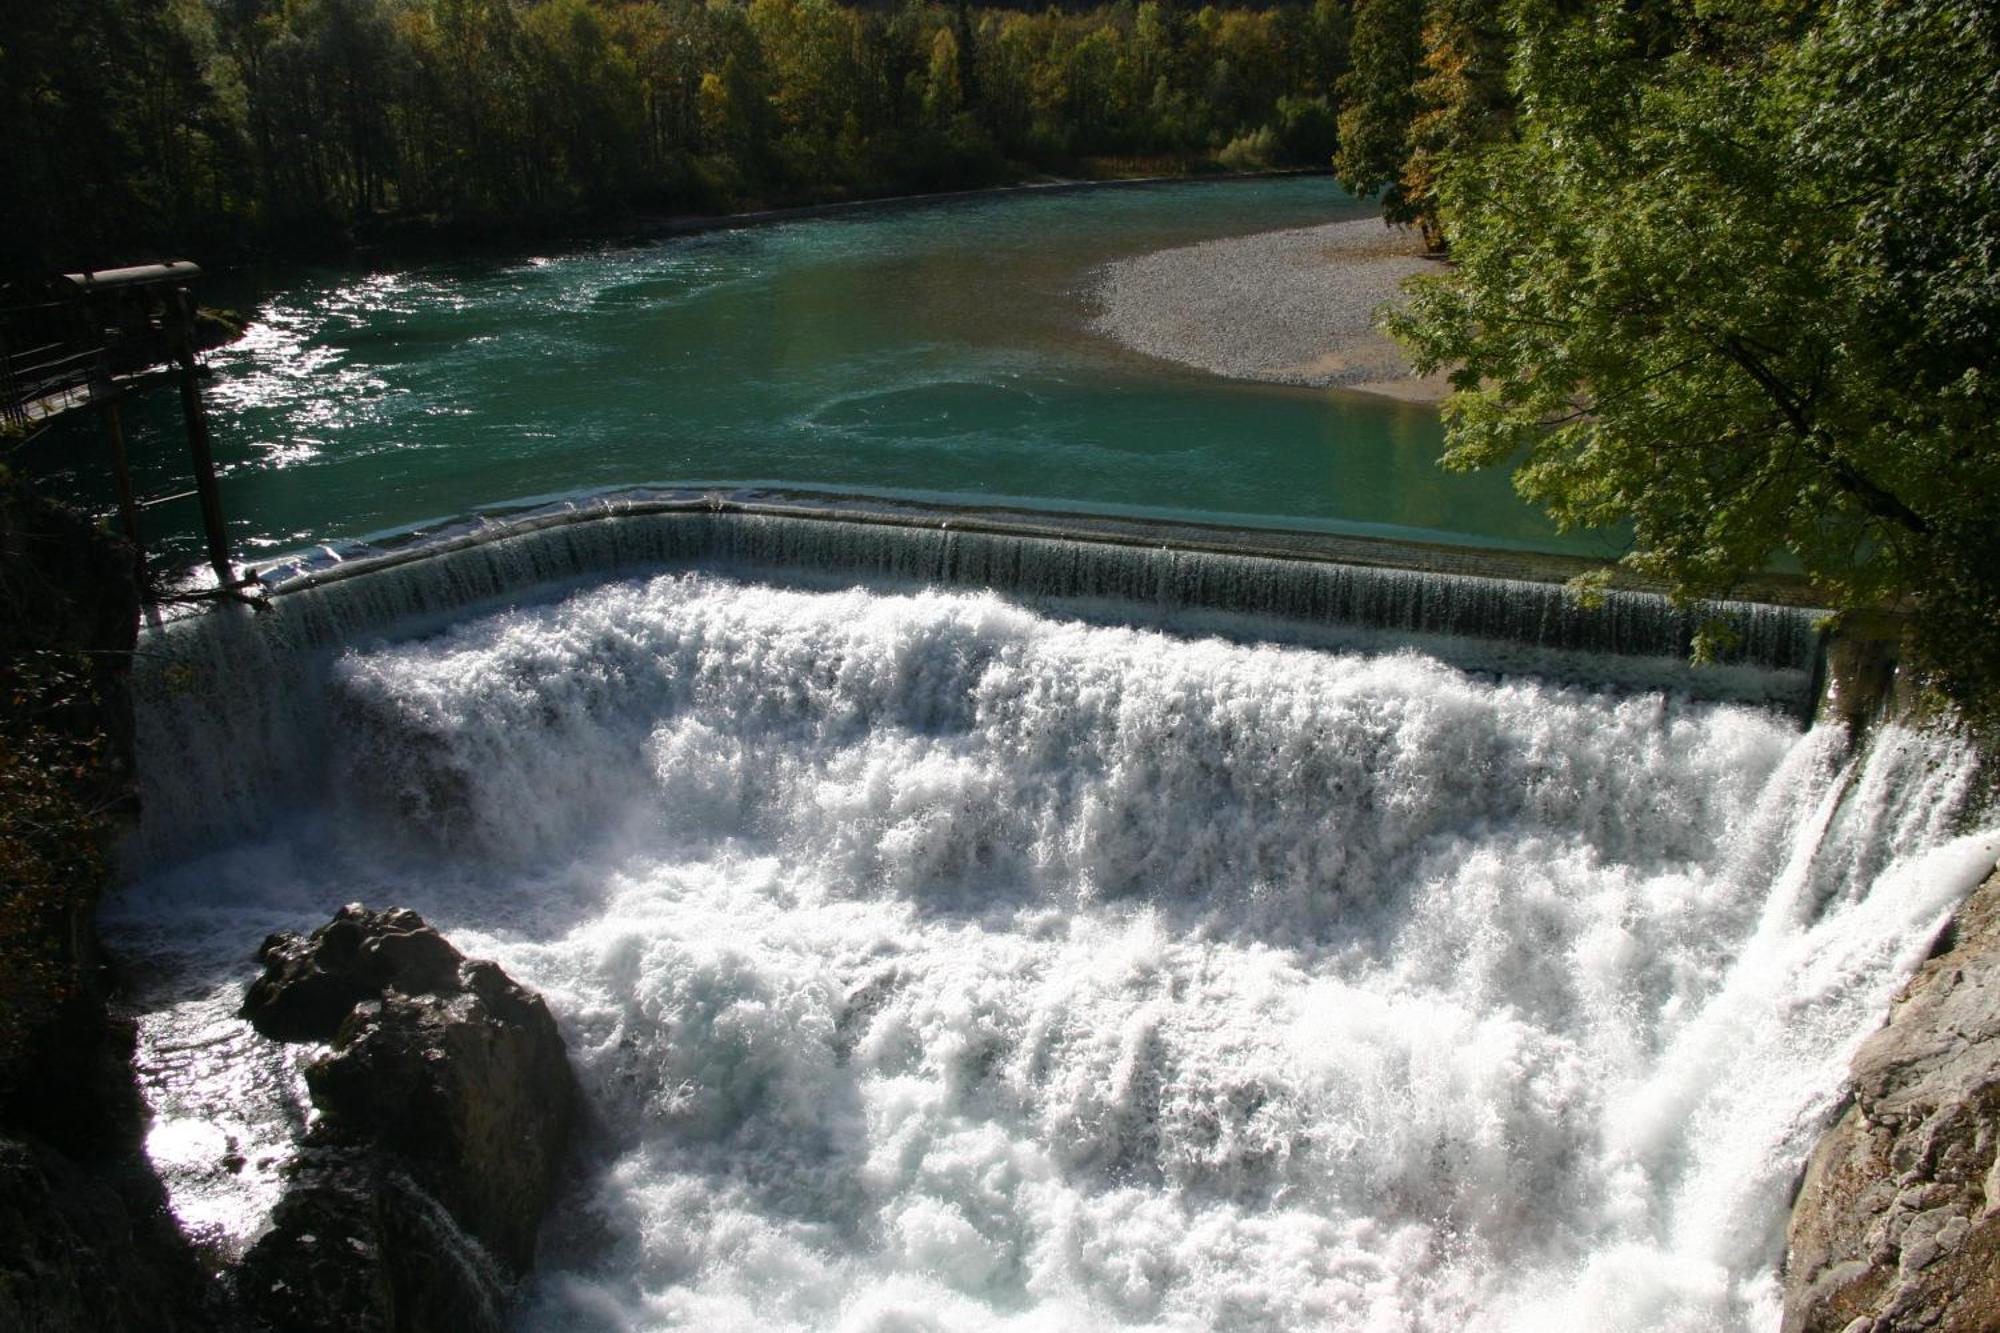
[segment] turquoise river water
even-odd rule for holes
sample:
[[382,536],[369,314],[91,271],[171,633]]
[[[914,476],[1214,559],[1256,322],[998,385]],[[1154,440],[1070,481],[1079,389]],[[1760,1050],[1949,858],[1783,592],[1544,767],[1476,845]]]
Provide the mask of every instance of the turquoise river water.
[[[1601,539],[1559,537],[1496,476],[1448,477],[1435,467],[1442,433],[1435,410],[1351,394],[1226,381],[1131,353],[1090,329],[1094,275],[1108,261],[1158,248],[1366,214],[1329,179],[1299,178],[983,196],[519,258],[305,274],[255,305],[248,337],[210,355],[209,400],[232,538],[243,560],[422,525],[487,505],[633,485],[767,485],[1387,535],[1481,545],[1595,551]],[[187,487],[176,396],[164,391],[139,396],[128,410],[141,496],[168,496]],[[97,422],[78,415],[41,463],[73,469],[66,483],[109,510]],[[184,496],[147,510],[148,545],[185,561],[198,554],[195,501]]]

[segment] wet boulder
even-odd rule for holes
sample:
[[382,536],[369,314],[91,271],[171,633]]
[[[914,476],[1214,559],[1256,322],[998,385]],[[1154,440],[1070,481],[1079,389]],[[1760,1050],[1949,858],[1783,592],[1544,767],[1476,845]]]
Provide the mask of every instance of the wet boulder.
[[573,1116],[575,1088],[563,1045],[545,1004],[490,962],[466,961],[459,966],[460,989],[411,995],[393,989],[355,1007],[343,1024],[329,1054],[307,1067],[306,1080],[322,1119],[314,1131],[318,1142],[380,1145],[402,1157],[467,1230],[516,1272],[531,1265],[537,1227],[554,1194]]
[[419,1329],[488,1327],[474,1316],[502,1307],[505,1284],[531,1267],[537,1231],[559,1185],[577,1102],[575,1083],[557,1027],[544,1002],[490,962],[466,959],[415,912],[348,906],[310,936],[274,935],[259,952],[266,969],[247,994],[244,1015],[267,1036],[326,1042],[330,1048],[306,1067],[306,1081],[318,1116],[269,1234],[247,1256],[238,1282],[246,1300],[274,1327]]
[[245,1310],[269,1328],[294,1333],[425,1333],[433,1329],[460,1333],[500,1333],[508,1277],[394,1155],[380,1150],[308,1148],[293,1166],[287,1192],[274,1212],[272,1228],[247,1254],[235,1275]]
[[265,971],[249,988],[241,1014],[262,1034],[275,1040],[332,1042],[354,1008],[392,989],[408,996],[430,996],[462,990],[457,973],[464,957],[416,913],[403,908],[374,912],[356,904],[341,908],[330,923],[305,936],[289,932],[268,936],[257,956]]

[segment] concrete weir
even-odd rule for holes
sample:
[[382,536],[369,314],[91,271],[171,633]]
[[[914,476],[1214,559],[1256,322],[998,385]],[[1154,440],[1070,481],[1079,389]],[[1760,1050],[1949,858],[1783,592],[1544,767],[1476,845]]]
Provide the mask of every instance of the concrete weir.
[[[997,508],[944,508],[877,499],[749,491],[728,493],[628,492],[472,520],[374,545],[359,544],[268,568],[261,578],[275,602],[312,592],[327,614],[351,627],[356,614],[376,625],[532,596],[536,589],[683,567],[718,568],[766,579],[989,588],[1042,608],[1172,631],[1322,646],[1383,649],[1410,644],[1474,670],[1525,671],[1594,683],[1683,689],[1698,696],[1750,700],[1808,713],[1821,676],[1820,612],[1799,603],[1796,589],[1773,583],[1771,601],[1725,601],[1678,609],[1657,591],[1618,587],[1587,606],[1564,585],[1598,564],[1576,557],[1345,536]],[[1724,626],[1727,641],[1711,666],[1689,666],[1691,638],[1707,622]]]
[[[769,492],[703,493],[630,492],[474,519],[376,544],[354,544],[264,569],[259,607],[224,606],[168,622],[142,638],[134,677],[147,744],[156,753],[185,753],[184,733],[231,729],[230,762],[208,777],[209,799],[167,818],[164,795],[148,798],[163,817],[148,824],[175,845],[228,832],[313,770],[326,721],[300,722],[288,701],[316,696],[334,659],[349,647],[426,635],[480,614],[541,604],[605,581],[695,571],[795,588],[986,589],[1053,616],[1200,637],[1363,652],[1419,651],[1471,672],[1542,677],[1596,688],[1670,690],[1700,698],[1756,704],[1811,718],[1824,674],[1819,611],[1770,603],[1728,602],[1681,610],[1657,593],[1622,588],[1585,607],[1563,585],[1591,565],[1569,558],[1315,535],[991,509],[937,509],[859,497],[835,499]],[[1690,665],[1691,636],[1709,620],[1730,632],[1716,662]]]

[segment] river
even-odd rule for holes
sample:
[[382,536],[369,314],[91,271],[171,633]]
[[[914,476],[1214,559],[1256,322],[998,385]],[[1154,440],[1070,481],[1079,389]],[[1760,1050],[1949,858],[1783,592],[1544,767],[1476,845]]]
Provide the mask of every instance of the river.
[[[254,306],[247,338],[210,354],[209,402],[232,540],[245,561],[438,521],[487,505],[635,485],[775,485],[1429,539],[1483,545],[1600,552],[1602,539],[1559,536],[1497,476],[1445,477],[1435,466],[1442,435],[1435,410],[1356,395],[1222,380],[1135,354],[1091,331],[1093,277],[1107,261],[1168,246],[1367,214],[1329,179],[1309,178],[989,195],[511,259],[302,273]],[[185,490],[176,399],[154,392],[128,411],[142,497]],[[66,472],[61,482],[110,509],[95,422],[79,415],[29,463]],[[200,521],[186,497],[148,511],[149,543],[178,561],[196,558]]]

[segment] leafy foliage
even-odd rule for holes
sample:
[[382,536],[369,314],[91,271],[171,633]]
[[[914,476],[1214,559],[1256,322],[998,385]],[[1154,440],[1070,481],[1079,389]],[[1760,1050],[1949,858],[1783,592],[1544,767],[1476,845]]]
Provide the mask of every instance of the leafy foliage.
[[1398,185],[1405,212],[1422,230],[1429,248],[1438,253],[1446,248],[1437,195],[1437,175],[1447,161],[1505,137],[1511,121],[1512,105],[1505,81],[1510,48],[1498,8],[1487,0],[1430,0],[1425,9],[1421,74],[1411,90],[1415,104],[1406,139],[1407,154],[1400,163]]
[[0,274],[149,257],[164,245],[202,249],[259,237],[286,245],[339,243],[355,229],[438,219],[483,230],[623,209],[708,208],[981,183],[1036,170],[1089,171],[1094,159],[1150,157],[1205,164],[1231,142],[1263,145],[1250,159],[1322,165],[1333,148],[1330,119],[1349,40],[1347,0],[1300,0],[1262,9],[1189,8],[1172,0],[1034,13],[918,1],[887,9],[815,0],[67,0],[58,6],[1,0],[0,76],[0,164],[17,187],[0,205]]
[[94,902],[107,877],[102,850],[109,828],[106,774],[107,741],[99,731],[77,728],[75,719],[96,713],[92,671],[73,656],[36,652],[0,663],[0,786],[8,795],[0,805],[0,1075],[14,1062],[22,1046],[78,984],[68,930],[81,916],[74,909]]
[[1359,195],[1385,190],[1385,214],[1393,221],[1409,221],[1399,181],[1411,121],[1418,109],[1414,87],[1421,57],[1423,0],[1358,0],[1350,50],[1351,68],[1341,81],[1342,108],[1339,119],[1339,149],[1334,160],[1335,172],[1346,187]]
[[2000,522],[1989,500],[2000,480],[2000,269],[2000,15],[1976,0],[1769,5],[1750,0],[1632,6],[1519,0],[1509,8],[1519,133],[1446,161],[1437,189],[1457,265],[1450,275],[1420,283],[1413,307],[1395,322],[1423,370],[1454,367],[1447,413],[1452,468],[1514,466],[1518,488],[1568,526],[1631,524],[1635,542],[1624,563],[1692,598],[1726,593],[1782,553],[1795,560],[1836,608],[1899,603],[1914,608],[1922,657],[1945,692],[1971,708],[2000,687]]

